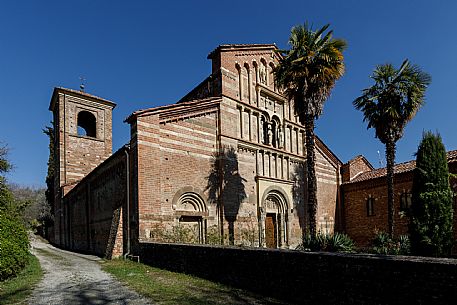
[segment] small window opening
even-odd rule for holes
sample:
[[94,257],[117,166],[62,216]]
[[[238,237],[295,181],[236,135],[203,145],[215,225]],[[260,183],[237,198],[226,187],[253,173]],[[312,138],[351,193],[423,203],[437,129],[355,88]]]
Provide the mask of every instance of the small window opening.
[[77,132],[79,136],[96,137],[96,120],[95,116],[91,113],[87,111],[82,111],[78,113],[77,124]]
[[374,198],[370,197],[369,199],[368,197],[366,204],[367,212],[367,216],[373,216],[374,214],[374,200],[375,202]]
[[406,211],[410,209],[412,201],[412,194],[407,192],[403,192],[400,197],[400,210],[402,211]]

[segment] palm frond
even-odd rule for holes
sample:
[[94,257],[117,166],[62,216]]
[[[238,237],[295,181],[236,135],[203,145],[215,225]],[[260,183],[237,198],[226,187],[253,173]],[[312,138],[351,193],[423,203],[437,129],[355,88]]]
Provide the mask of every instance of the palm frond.
[[353,101],[355,108],[362,111],[364,115],[364,121],[368,122],[368,128],[375,128],[377,137],[385,144],[388,136],[395,135],[395,142],[403,134],[403,130],[407,123],[414,117],[418,110],[424,103],[425,91],[431,80],[430,76],[415,65],[411,65],[408,60],[405,60],[397,71],[392,64],[377,65],[371,77],[376,83],[369,88],[362,90],[362,95]]

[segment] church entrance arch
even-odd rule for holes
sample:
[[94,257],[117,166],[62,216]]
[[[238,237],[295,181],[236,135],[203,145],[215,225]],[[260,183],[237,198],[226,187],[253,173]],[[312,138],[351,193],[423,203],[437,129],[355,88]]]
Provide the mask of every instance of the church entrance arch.
[[263,223],[264,235],[264,246],[268,248],[275,248],[286,247],[288,244],[288,227],[287,202],[283,194],[277,190],[273,190],[268,192],[263,202],[262,201],[261,218]]
[[206,205],[202,197],[198,194],[194,192],[186,192],[180,196],[175,205],[175,215],[178,216],[178,223],[180,234],[185,236],[186,242],[197,243],[204,243],[206,228],[206,222],[207,210]]

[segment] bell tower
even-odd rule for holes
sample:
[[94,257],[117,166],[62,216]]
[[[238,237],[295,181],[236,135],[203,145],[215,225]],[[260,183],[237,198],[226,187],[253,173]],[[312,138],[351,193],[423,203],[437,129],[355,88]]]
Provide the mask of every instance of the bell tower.
[[49,109],[53,114],[53,122],[55,146],[54,158],[55,162],[55,196],[63,196],[78,182],[112,154],[112,111],[116,104],[108,100],[100,98],[84,92],[75,90],[57,87],[54,90]]

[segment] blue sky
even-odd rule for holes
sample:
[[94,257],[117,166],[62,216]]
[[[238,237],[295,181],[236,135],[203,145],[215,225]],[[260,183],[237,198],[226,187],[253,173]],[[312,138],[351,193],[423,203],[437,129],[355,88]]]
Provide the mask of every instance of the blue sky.
[[346,39],[348,47],[344,54],[347,70],[345,75],[337,84],[325,107],[323,116],[317,121],[317,133],[344,163],[360,153],[366,156],[375,167],[379,166],[377,150],[384,158],[384,146],[374,137],[374,130],[367,130],[361,113],[353,108],[352,102],[371,82],[369,77],[376,65],[390,62],[398,67],[406,57],[432,76],[432,82],[426,94],[426,104],[407,127],[403,138],[398,142],[397,163],[413,159],[423,130],[439,131],[448,150],[457,149],[457,138],[454,134],[457,109],[457,36],[456,32],[457,2],[449,1],[355,1],[113,1],[17,1],[0,3],[0,141],[11,149],[9,158],[15,167],[8,177],[11,182],[35,186],[44,186],[48,153],[47,137],[41,131],[52,120],[48,107],[53,87],[58,86],[78,89],[80,75],[86,78],[86,92],[115,101],[118,105],[113,114],[113,150],[129,141],[129,128],[123,121],[132,111],[176,102],[210,73],[211,67],[206,57],[217,45],[231,43],[276,43],[281,49],[286,47],[291,27],[307,21],[318,27],[330,23],[336,37]]

